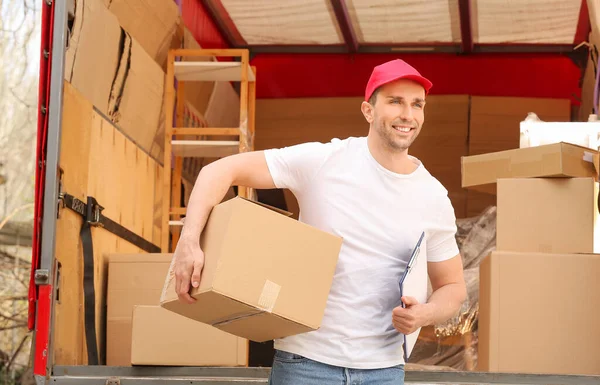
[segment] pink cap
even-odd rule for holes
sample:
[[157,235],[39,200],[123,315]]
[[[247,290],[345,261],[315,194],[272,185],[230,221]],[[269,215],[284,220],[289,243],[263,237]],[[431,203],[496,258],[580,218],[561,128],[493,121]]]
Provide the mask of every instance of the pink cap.
[[377,66],[374,69],[367,84],[365,94],[365,101],[368,101],[375,89],[382,85],[399,79],[408,79],[416,81],[424,87],[426,94],[428,93],[432,86],[432,82],[422,76],[417,70],[404,61],[399,59],[396,59]]

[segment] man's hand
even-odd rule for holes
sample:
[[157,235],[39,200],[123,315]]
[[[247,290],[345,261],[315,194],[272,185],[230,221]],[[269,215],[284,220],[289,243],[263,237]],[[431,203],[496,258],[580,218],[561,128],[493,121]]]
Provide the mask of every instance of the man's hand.
[[431,304],[420,304],[415,298],[407,296],[402,297],[402,301],[406,306],[406,308],[399,306],[392,310],[392,320],[394,328],[399,332],[408,336],[419,328],[429,324],[431,317]]
[[193,187],[187,206],[186,215],[180,238],[175,250],[172,262],[176,280],[175,290],[181,302],[194,303],[195,299],[189,295],[191,287],[199,287],[201,274],[204,264],[204,254],[199,245],[199,240],[213,208],[222,201],[226,193],[231,186],[245,186],[257,189],[274,189],[275,185],[268,168],[265,156],[262,151],[253,151],[233,155],[222,158],[203,167],[200,172]]
[[197,288],[200,283],[201,272],[204,265],[204,254],[200,247],[198,240],[194,241],[194,238],[185,238],[181,237],[177,245],[174,254],[174,268],[176,280],[176,284],[175,289],[180,301],[191,304],[197,301],[189,294],[191,287]]

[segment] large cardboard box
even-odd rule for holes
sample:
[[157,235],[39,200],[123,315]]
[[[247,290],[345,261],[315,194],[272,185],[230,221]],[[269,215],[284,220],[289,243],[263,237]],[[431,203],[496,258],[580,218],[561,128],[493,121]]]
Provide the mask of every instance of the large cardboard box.
[[165,289],[161,298],[161,306],[171,311],[210,325],[244,338],[259,342],[315,330],[320,326],[336,266],[342,242],[341,238],[297,221],[279,210],[237,197],[214,207],[203,232],[200,242],[205,255],[205,262],[199,287],[191,290],[191,295],[197,300],[193,305],[179,301],[176,293],[174,271],[170,270],[165,282]]
[[[107,303],[107,366],[126,366],[131,365],[133,356],[139,363],[149,359],[139,353],[147,344],[138,337],[133,347],[137,353],[132,355],[132,319],[135,306],[159,306],[165,276],[168,272],[172,258],[172,254],[147,254],[115,254],[110,256],[108,272]],[[199,339],[218,340],[227,342],[219,352],[219,357],[223,358],[222,364],[231,363],[237,365],[247,359],[247,355],[241,358],[242,351],[247,351],[248,341],[231,335],[214,328],[204,328],[200,325],[192,329]],[[148,324],[152,329],[153,338],[159,341],[168,340],[178,332],[172,330],[182,322],[176,314],[174,318],[164,314],[160,319],[156,319],[154,324]],[[205,361],[207,354],[215,351],[215,346],[205,347],[198,344],[193,346],[194,354],[184,362],[196,365],[211,365],[212,359]],[[173,353],[173,360],[177,359],[181,346],[173,345],[173,347],[164,351],[162,357]],[[137,316],[141,319],[146,319],[151,310],[142,310]],[[173,322],[172,326],[167,328],[157,326],[162,322]],[[149,329],[141,329],[138,324],[138,335],[148,333]],[[242,345],[246,345],[246,349],[240,349]],[[168,361],[163,364],[169,364],[174,361]],[[156,360],[154,364],[161,364]],[[187,330],[188,336],[191,331]]]
[[597,173],[594,160],[599,152],[583,147],[561,142],[553,144],[527,148],[522,148],[464,157],[462,159],[462,187],[492,194],[496,192],[496,181],[501,178],[565,177],[595,177]]
[[186,366],[247,366],[248,360],[248,341],[217,329],[213,327],[174,313],[157,306],[135,306],[133,312],[131,350],[131,364],[136,365]]
[[496,372],[599,375],[600,371],[600,299],[597,294],[600,290],[600,254],[554,254],[505,252],[495,251],[483,260],[480,266],[480,294],[478,350],[478,370]]
[[497,233],[497,250],[509,251],[571,253],[584,253],[599,252],[600,238],[598,222],[598,183],[592,178],[513,178],[498,180]]
[[[150,154],[154,140],[158,140],[157,146],[162,149],[165,138],[156,136],[156,132],[161,130],[164,122],[161,117],[162,105],[164,91],[165,75],[161,68],[134,38],[122,28],[116,16],[108,10],[102,0],[80,0],[76,2],[75,16],[71,26],[65,60],[65,79],[69,82],[104,115],[108,117],[129,139],[146,152]],[[150,156],[162,162],[159,151],[154,151]]]

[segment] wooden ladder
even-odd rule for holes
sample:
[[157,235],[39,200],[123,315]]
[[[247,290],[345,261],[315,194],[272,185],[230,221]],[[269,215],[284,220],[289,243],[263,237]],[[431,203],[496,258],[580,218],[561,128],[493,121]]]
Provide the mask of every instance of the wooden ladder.
[[[168,55],[165,99],[164,100],[166,120],[165,124],[161,248],[164,253],[173,252],[178,241],[186,210],[180,203],[184,158],[220,158],[242,152],[252,151],[254,147],[256,68],[249,65],[249,51],[244,49],[171,49]],[[207,127],[201,114],[185,101],[185,83],[190,82],[203,82],[240,82],[240,107],[239,126],[229,128]],[[175,61],[187,57],[220,57],[239,58],[239,61]],[[248,187],[238,186],[238,195],[245,198],[254,199],[254,191]],[[177,91],[175,91],[175,80],[177,80]],[[173,124],[175,110],[175,127]]]

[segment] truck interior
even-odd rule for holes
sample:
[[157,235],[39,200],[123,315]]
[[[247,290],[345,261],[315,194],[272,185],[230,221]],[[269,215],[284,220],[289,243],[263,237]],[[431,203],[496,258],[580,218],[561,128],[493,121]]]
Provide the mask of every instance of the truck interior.
[[[430,114],[412,151],[448,189],[463,239],[495,217],[496,196],[462,188],[461,157],[519,148],[519,123],[533,112],[543,121],[586,122],[598,113],[598,29],[600,25],[600,2],[593,0],[396,0],[162,0],[161,4],[138,0],[49,0],[43,5],[37,150],[35,218],[29,304],[29,329],[34,331],[33,368],[37,384],[266,383],[273,356],[273,343],[248,342],[242,365],[198,365],[194,366],[110,364],[111,345],[124,335],[110,302],[127,288],[111,283],[112,256],[173,253],[191,189],[199,169],[217,158],[240,152],[364,135],[368,127],[359,111],[364,89],[373,67],[388,60],[402,58],[432,81]],[[453,384],[598,384],[600,377],[582,373],[543,373],[500,372],[477,364],[477,297],[464,310],[459,321],[421,331],[420,346],[406,374],[406,383]],[[299,208],[294,195],[286,190],[258,190],[235,186],[227,197],[238,195],[291,212],[297,220]],[[473,252],[473,262],[489,251],[495,236],[482,231],[481,248]],[[478,276],[473,263],[471,287],[478,291]],[[144,280],[143,272],[132,272],[131,281]]]

